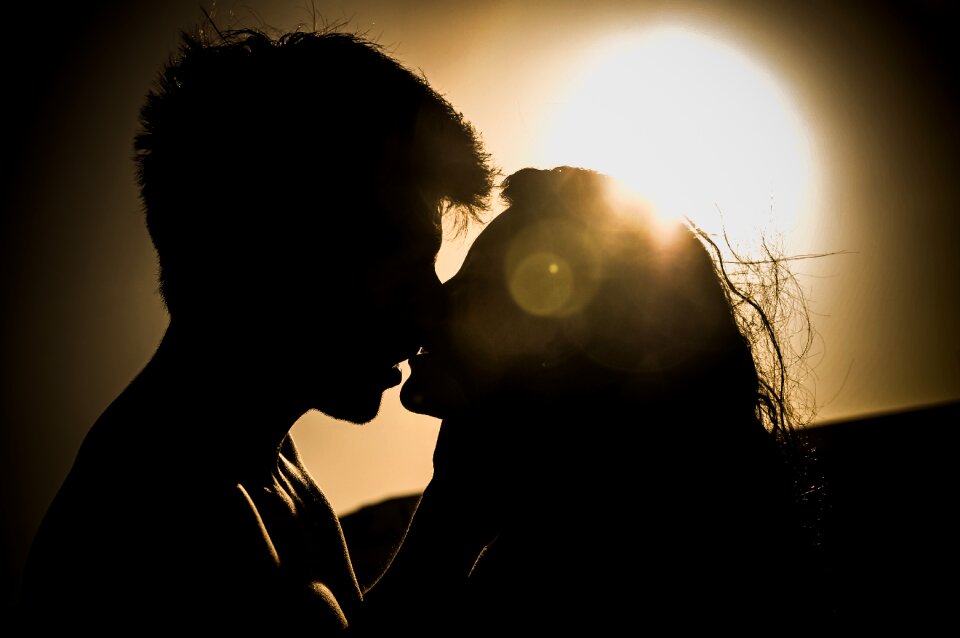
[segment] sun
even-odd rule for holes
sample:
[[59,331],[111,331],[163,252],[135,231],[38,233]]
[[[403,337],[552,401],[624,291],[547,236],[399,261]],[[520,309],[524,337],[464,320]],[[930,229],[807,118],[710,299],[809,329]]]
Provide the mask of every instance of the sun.
[[610,37],[583,57],[545,115],[538,142],[534,146],[535,163],[540,166],[575,165],[598,170],[617,178],[650,202],[662,215],[688,217],[708,231],[723,227],[734,236],[755,235],[757,227],[788,234],[814,205],[818,189],[812,135],[790,96],[773,74],[732,44],[685,25],[663,25]]

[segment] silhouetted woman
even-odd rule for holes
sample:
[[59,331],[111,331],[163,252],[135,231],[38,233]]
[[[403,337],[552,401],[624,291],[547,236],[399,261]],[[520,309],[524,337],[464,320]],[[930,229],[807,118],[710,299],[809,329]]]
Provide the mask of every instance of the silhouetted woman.
[[709,239],[678,222],[665,222],[622,195],[608,177],[583,169],[564,167],[548,170],[523,169],[505,180],[504,196],[510,205],[477,237],[457,275],[445,284],[448,309],[424,352],[411,361],[412,374],[401,394],[407,408],[444,419],[434,459],[435,473],[419,507],[450,512],[448,543],[460,545],[461,567],[467,571],[466,607],[457,611],[458,632],[483,634],[508,625],[536,632],[577,630],[592,635],[660,628],[672,632],[694,627],[790,629],[813,622],[817,587],[814,554],[802,514],[795,431],[778,385],[760,378],[754,348],[734,313],[735,294],[707,250]]

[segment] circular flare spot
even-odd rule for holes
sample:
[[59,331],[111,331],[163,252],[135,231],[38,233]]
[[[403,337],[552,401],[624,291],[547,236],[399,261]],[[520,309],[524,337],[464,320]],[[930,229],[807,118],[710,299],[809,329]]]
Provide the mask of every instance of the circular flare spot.
[[600,251],[582,225],[564,220],[554,219],[536,223],[520,232],[512,239],[506,255],[505,270],[507,287],[515,303],[526,312],[539,317],[566,317],[582,310],[596,293],[601,269]]
[[547,252],[529,254],[519,262],[510,274],[509,281],[510,292],[515,302],[526,311],[537,316],[560,316],[565,314],[574,296],[574,275],[568,263],[554,254]]

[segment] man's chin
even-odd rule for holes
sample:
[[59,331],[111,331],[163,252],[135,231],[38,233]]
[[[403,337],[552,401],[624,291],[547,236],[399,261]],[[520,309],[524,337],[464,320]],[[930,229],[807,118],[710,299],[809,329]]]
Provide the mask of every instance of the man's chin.
[[382,401],[382,393],[378,393],[365,396],[347,396],[342,394],[336,398],[317,403],[314,408],[332,418],[357,424],[364,424],[373,420],[379,413]]
[[361,425],[371,422],[379,413],[379,404],[374,410],[357,408],[352,406],[348,407],[335,407],[319,408],[317,409],[333,419],[349,422],[354,424]]
[[379,369],[373,375],[368,372],[354,374],[346,370],[336,382],[325,384],[324,396],[318,398],[313,405],[316,409],[333,418],[359,424],[364,424],[374,419],[379,413],[381,406],[383,393],[389,388],[399,385],[401,381],[401,374],[398,367]]

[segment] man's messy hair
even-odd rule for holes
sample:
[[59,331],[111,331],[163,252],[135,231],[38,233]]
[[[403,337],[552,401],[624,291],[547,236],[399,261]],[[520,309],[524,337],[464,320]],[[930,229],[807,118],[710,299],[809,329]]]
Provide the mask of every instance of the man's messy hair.
[[183,33],[178,53],[164,66],[140,113],[140,128],[134,143],[138,181],[148,227],[160,258],[161,290],[168,305],[196,264],[190,262],[228,228],[262,224],[265,211],[278,215],[277,198],[296,196],[318,202],[324,224],[338,224],[337,216],[364,214],[366,200],[384,186],[413,189],[441,207],[441,213],[453,212],[462,226],[480,217],[487,208],[496,172],[475,128],[419,74],[412,72],[367,37],[335,27],[271,35],[259,29],[241,29],[222,32],[206,24],[193,33]]

